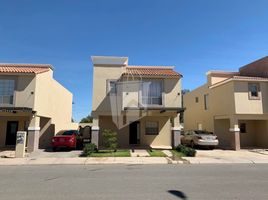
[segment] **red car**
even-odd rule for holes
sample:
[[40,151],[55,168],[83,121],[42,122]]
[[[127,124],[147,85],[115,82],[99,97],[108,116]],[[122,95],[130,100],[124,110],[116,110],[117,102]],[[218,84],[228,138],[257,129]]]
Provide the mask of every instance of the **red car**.
[[79,133],[79,131],[75,130],[67,130],[69,131],[64,131],[58,134],[52,138],[52,146],[53,150],[56,150],[58,148],[67,148],[76,149],[76,148],[81,146],[82,144],[82,137]]

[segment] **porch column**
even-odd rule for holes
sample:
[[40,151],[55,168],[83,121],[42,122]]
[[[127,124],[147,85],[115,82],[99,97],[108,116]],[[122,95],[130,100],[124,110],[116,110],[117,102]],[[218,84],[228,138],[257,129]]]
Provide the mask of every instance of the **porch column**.
[[94,143],[97,147],[98,149],[99,147],[99,134],[100,130],[99,126],[99,122],[98,118],[94,118],[93,121],[93,125],[91,129],[91,143]]
[[38,150],[39,146],[39,142],[40,126],[40,117],[34,115],[29,124],[28,131],[27,149],[27,152],[33,152],[37,150]]
[[229,129],[231,136],[231,149],[236,150],[240,150],[240,131],[238,121],[238,119],[234,118],[230,118],[230,129]]
[[172,148],[174,148],[180,144],[181,144],[180,135],[181,137],[181,131],[180,118],[180,114],[178,114],[174,119],[174,123],[172,129],[171,127],[172,143]]

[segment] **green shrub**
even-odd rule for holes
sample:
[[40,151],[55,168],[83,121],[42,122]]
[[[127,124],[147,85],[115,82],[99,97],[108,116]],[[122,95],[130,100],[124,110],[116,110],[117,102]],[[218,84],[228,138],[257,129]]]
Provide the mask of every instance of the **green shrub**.
[[179,145],[175,148],[176,150],[177,151],[182,153],[187,157],[195,157],[196,154],[196,150],[192,148],[184,146],[185,145]]
[[97,152],[97,146],[93,143],[89,143],[91,144],[86,144],[84,148],[83,149],[83,153],[85,156],[89,156],[91,154],[95,152]]
[[111,130],[107,129],[105,129],[102,134],[103,138],[104,147],[110,150],[112,150],[116,151],[117,149],[118,144],[117,143],[117,133]]

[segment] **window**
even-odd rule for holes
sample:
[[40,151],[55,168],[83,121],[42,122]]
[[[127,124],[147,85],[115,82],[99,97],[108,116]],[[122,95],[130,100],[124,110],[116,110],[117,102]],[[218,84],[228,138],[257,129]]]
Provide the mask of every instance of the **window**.
[[66,131],[61,134],[64,135],[68,135],[66,136],[75,135],[79,135],[79,132],[75,130],[68,130],[70,131]]
[[142,104],[145,105],[162,105],[162,91],[163,93],[162,85],[162,81],[158,81],[154,80],[155,81],[146,81],[142,83]]
[[206,94],[204,96],[204,106],[205,110],[208,110],[209,106],[208,107],[209,96],[210,95]]
[[240,123],[239,127],[240,129],[240,133],[246,133],[246,123]]
[[258,83],[249,83],[249,99],[258,99],[260,98],[259,93],[260,89],[259,89],[260,87]]
[[0,80],[0,104],[13,104],[13,98],[15,86],[15,81],[13,80]]
[[116,94],[117,92],[117,85],[115,80],[110,80],[109,83],[108,87],[109,91],[108,89],[109,94]]
[[146,135],[158,135],[158,122],[147,121],[146,124],[145,131]]
[[197,97],[195,97],[195,102],[198,103],[199,102],[199,98]]

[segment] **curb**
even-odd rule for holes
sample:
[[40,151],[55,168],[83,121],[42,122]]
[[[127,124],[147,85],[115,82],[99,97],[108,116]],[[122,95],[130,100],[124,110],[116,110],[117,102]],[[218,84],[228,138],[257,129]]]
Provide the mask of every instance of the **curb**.
[[141,164],[183,164],[183,162],[181,161],[174,161],[169,158],[161,157],[134,157],[136,158],[130,157],[110,157],[94,158],[90,157],[92,158],[0,158],[0,166],[15,165],[15,166],[20,165],[86,165],[107,164],[136,164],[134,165]]

